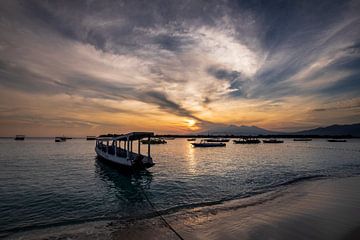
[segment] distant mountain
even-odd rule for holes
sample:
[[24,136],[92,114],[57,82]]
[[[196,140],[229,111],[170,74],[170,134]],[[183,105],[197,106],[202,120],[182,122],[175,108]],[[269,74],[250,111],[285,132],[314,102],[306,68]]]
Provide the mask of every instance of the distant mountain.
[[270,131],[265,129],[254,126],[246,126],[228,125],[224,125],[222,126],[218,126],[210,128],[206,131],[199,132],[198,134],[205,135],[254,135],[252,136],[261,135],[281,134],[282,133]]
[[254,136],[261,135],[307,135],[332,136],[347,135],[351,135],[355,137],[360,137],[360,123],[356,124],[344,125],[333,125],[325,127],[321,127],[302,131],[296,132],[277,132],[268,130],[254,126],[248,126],[226,125],[218,125],[208,128],[208,130],[199,132],[196,134],[205,135],[250,135]]
[[356,123],[358,124],[340,125],[333,125],[325,127],[321,127],[313,129],[302,131],[297,132],[291,134],[302,135],[328,135],[332,136],[341,135],[351,135],[355,137],[360,137],[360,123]]

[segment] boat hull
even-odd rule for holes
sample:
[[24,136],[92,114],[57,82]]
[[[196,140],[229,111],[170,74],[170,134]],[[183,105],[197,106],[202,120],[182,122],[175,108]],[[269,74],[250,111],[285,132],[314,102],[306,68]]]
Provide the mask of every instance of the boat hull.
[[329,139],[328,142],[347,142],[347,140],[343,139],[338,139],[340,140],[334,139]]
[[95,151],[100,159],[104,160],[113,164],[115,164],[121,167],[129,168],[134,169],[144,169],[149,168],[155,165],[154,163],[146,162],[140,162],[142,163],[132,161],[125,158],[121,157],[106,153],[95,147]]
[[280,140],[263,140],[263,143],[274,144],[284,143],[284,141]]
[[224,143],[192,143],[192,146],[195,147],[224,147],[227,145]]
[[242,141],[234,140],[233,143],[236,144],[257,144],[261,143],[260,140],[254,140]]

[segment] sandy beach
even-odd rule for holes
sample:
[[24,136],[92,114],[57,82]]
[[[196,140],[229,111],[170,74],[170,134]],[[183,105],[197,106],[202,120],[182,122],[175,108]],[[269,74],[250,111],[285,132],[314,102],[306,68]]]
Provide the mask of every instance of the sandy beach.
[[[222,204],[185,210],[162,216],[178,233],[184,239],[329,239],[360,239],[360,177],[343,178],[323,179],[297,183],[290,186],[284,186],[275,191],[261,194],[251,197],[227,202]],[[11,235],[8,239],[138,239],[180,239],[168,227],[160,217],[155,217],[140,220],[128,221],[106,221],[45,229]]]

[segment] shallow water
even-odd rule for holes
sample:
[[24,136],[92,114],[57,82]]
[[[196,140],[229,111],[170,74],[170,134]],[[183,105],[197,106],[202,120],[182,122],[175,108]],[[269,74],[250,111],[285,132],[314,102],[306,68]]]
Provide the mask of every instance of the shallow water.
[[147,196],[157,209],[166,212],[176,211],[180,209],[213,204],[272,190],[280,186],[291,184],[299,181],[315,179],[321,177],[342,177],[360,174],[360,140],[352,139],[345,143],[330,143],[323,139],[314,140],[310,142],[295,142],[290,139],[281,144],[236,145],[229,142],[225,148],[194,148],[184,139],[169,140],[167,145],[152,145],[152,156],[157,164],[149,170],[133,174],[123,172],[96,159],[94,148],[95,142],[78,139],[69,140],[64,143],[55,143],[53,139],[27,139],[23,141],[15,141],[11,139],[0,139],[0,236],[19,231],[98,220],[107,220],[127,218],[140,218],[154,212],[154,208],[147,202]]

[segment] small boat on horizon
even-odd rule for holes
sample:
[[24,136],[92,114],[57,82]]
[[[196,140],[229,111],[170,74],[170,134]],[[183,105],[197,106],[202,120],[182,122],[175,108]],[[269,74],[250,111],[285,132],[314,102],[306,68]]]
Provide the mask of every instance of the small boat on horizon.
[[226,145],[225,143],[221,142],[210,142],[203,140],[202,140],[198,143],[191,143],[193,147],[225,147]]
[[212,138],[208,139],[205,139],[206,142],[214,143],[229,142],[230,140],[231,139],[221,138]]
[[262,141],[264,142],[262,143],[284,143],[284,141],[283,140],[271,139],[266,139]]
[[152,138],[145,140],[141,140],[141,143],[144,144],[167,144],[167,141],[165,139],[161,138]]
[[312,141],[312,139],[310,138],[294,138],[293,141]]
[[326,141],[331,142],[347,142],[347,140],[345,139],[329,139]]
[[[109,137],[100,137],[96,139],[95,151],[98,157],[109,162],[117,164],[120,166],[136,169],[144,169],[149,168],[155,165],[152,158],[150,154],[150,147],[151,143],[150,138],[155,135],[151,132],[131,132],[126,134],[117,136]],[[147,155],[141,155],[141,143],[143,138],[147,138]],[[137,153],[133,152],[133,141],[137,141]]]
[[175,140],[177,138],[173,137],[165,137],[162,139],[169,140]]
[[187,141],[196,141],[196,139],[194,138],[188,138]]
[[256,138],[241,138],[237,140],[233,140],[233,143],[236,144],[258,144],[262,142],[258,139]]
[[86,140],[96,140],[96,136],[88,136],[87,135]]
[[67,138],[64,136],[60,137],[55,137],[55,142],[65,142]]
[[25,135],[16,135],[14,139],[15,140],[25,140]]

